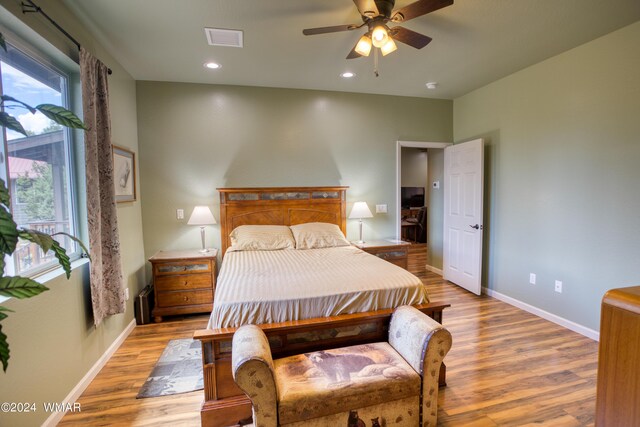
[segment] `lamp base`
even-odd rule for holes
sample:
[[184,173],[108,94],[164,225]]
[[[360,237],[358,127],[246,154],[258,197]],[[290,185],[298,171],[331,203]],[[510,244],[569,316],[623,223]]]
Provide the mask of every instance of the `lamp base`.
[[363,239],[363,223],[362,219],[359,219],[359,237],[358,244],[362,245],[363,244],[366,242]]
[[205,242],[205,231],[204,226],[202,226],[200,227],[201,231],[201,239],[202,249],[198,252],[202,253],[206,253],[209,251],[206,247]]
[[211,250],[207,248],[203,249],[200,249],[199,252],[205,254],[211,252]]

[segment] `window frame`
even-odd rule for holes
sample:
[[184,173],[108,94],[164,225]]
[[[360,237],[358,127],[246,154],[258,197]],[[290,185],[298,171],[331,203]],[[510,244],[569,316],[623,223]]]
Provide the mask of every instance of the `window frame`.
[[[85,182],[81,179],[84,174],[84,163],[78,160],[82,152],[83,134],[66,127],[62,127],[66,147],[64,155],[68,170],[66,180],[68,191],[68,211],[71,234],[77,237],[86,245],[87,240],[86,227],[81,221],[86,221],[86,206],[82,204],[81,187]],[[74,99],[73,75],[79,72],[79,66],[74,70],[68,70],[57,65],[53,59],[54,55],[50,55],[35,47],[29,42],[0,26],[0,30],[4,37],[6,43],[46,68],[50,69],[61,77],[61,102],[63,107],[69,109],[79,116]],[[22,277],[37,279],[51,273],[55,276],[55,270],[63,270],[58,261],[54,259],[39,266],[31,268],[18,274]],[[4,165],[0,166],[4,169],[7,185],[13,200],[13,191],[10,182],[10,175],[8,157],[8,144],[6,128],[2,128],[2,153]],[[74,250],[66,251],[72,263],[86,257],[78,244],[74,242]],[[5,258],[6,265],[5,269],[15,270],[15,264],[12,255]],[[5,93],[0,80],[0,93]],[[10,94],[19,99],[19,94]]]

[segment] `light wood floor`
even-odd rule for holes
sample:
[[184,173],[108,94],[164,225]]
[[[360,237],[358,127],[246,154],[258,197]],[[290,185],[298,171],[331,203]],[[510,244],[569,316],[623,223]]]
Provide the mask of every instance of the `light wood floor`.
[[[409,269],[420,277],[428,287],[431,299],[450,302],[452,306],[444,311],[444,324],[453,334],[453,346],[446,358],[448,386],[440,389],[439,404],[439,426],[579,426],[594,425],[597,352],[596,342],[487,296],[478,297],[442,280],[440,276],[425,271],[426,250],[424,245],[413,245],[410,252]],[[202,398],[202,391],[180,395],[136,400],[136,395],[169,340],[191,336],[193,331],[206,326],[207,316],[194,316],[175,321],[137,327],[79,399],[83,412],[67,414],[60,425],[105,426],[162,426],[199,426],[199,408]]]

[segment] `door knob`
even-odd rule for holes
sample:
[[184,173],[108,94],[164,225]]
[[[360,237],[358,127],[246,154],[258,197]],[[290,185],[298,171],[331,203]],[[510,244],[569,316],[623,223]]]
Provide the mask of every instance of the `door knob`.
[[480,224],[476,224],[474,225],[470,225],[470,227],[477,230],[482,229],[482,226],[478,225]]

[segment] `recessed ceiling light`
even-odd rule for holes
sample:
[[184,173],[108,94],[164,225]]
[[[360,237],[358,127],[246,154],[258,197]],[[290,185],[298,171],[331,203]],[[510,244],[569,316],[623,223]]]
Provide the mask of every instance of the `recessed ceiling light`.
[[432,90],[437,88],[438,84],[437,82],[429,82],[425,84],[427,88],[428,89]]
[[217,69],[221,68],[221,65],[217,63],[213,62],[208,62],[204,64],[205,67],[211,69]]
[[356,76],[356,74],[352,72],[345,72],[339,75],[342,77],[345,78],[352,78]]

